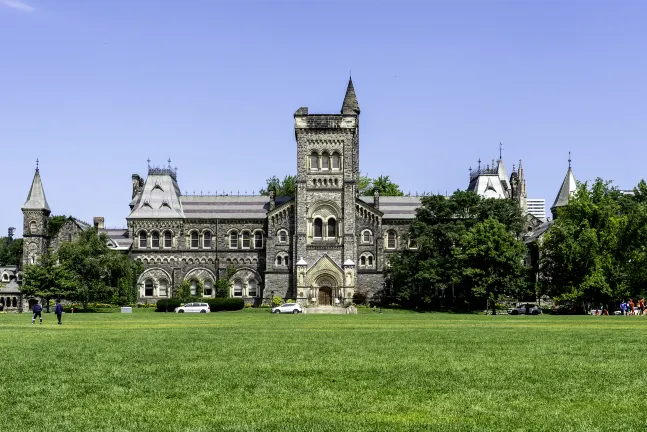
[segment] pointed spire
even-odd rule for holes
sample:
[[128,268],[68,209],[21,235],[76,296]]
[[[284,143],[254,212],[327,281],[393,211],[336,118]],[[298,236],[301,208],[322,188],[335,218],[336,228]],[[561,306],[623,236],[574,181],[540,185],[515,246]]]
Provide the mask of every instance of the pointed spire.
[[502,160],[502,144],[500,141],[499,151],[500,155],[499,153],[499,160]]
[[28,209],[33,210],[45,210],[49,212],[50,208],[47,202],[44,191],[39,171],[38,160],[37,161],[37,165],[30,190],[26,201],[22,208],[24,210]]
[[553,219],[556,219],[557,214],[556,213],[556,208],[567,206],[570,196],[574,194],[577,187],[577,183],[571,168],[570,151],[569,153],[569,166],[559,191],[551,208],[551,212],[553,213]]
[[352,78],[349,78],[347,90],[344,99],[341,111],[342,114],[356,115],[360,114],[360,110],[358,102],[352,81]]

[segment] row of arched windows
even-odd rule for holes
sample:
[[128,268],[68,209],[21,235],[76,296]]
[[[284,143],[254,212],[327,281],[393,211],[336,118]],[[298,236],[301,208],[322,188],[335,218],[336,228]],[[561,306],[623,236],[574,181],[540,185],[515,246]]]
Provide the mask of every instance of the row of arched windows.
[[[230,249],[238,249],[239,247],[243,249],[263,249],[263,233],[260,231],[256,231],[252,234],[249,230],[244,230],[240,233],[236,230],[232,230],[227,235],[227,242]],[[173,238],[171,231],[165,231],[160,238],[160,232],[154,231],[149,234],[145,231],[139,231],[139,249],[150,248],[156,249],[161,248],[173,248]],[[201,235],[198,231],[194,230],[189,233],[187,240],[187,247],[194,249],[212,249],[213,234],[209,231],[204,231]]]
[[172,248],[172,241],[173,237],[171,231],[164,231],[160,238],[160,233],[156,231],[149,234],[145,231],[139,231],[139,248]]
[[331,154],[329,152],[325,151],[320,154],[315,151],[310,154],[309,161],[309,166],[310,170],[315,171],[341,170],[341,157],[339,153],[335,152]]
[[263,234],[260,230],[253,233],[253,237],[250,231],[244,230],[240,233],[236,230],[231,230],[228,235],[229,243],[229,249],[236,249],[240,248],[245,249],[252,249],[252,244],[254,249],[263,249]]
[[0,306],[4,308],[5,307],[18,307],[18,300],[16,297],[10,298],[12,297],[5,297],[7,298],[0,297]]
[[368,252],[364,252],[360,257],[359,262],[359,267],[362,268],[370,268],[374,267],[374,258],[372,254]]
[[288,267],[289,265],[289,256],[286,252],[281,252],[277,254],[275,261],[275,265],[278,267]]

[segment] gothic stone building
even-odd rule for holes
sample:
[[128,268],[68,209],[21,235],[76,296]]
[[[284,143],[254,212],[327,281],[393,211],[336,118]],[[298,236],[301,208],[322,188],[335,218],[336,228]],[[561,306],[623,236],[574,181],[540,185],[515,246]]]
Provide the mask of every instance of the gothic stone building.
[[294,113],[294,126],[297,149],[297,181],[295,197],[279,197],[271,190],[269,196],[194,196],[181,194],[176,173],[171,167],[149,169],[145,179],[134,173],[132,177],[133,189],[126,229],[110,230],[104,229],[103,218],[95,218],[94,227],[71,217],[54,238],[47,238],[47,218],[50,213],[38,168],[27,200],[24,206],[24,264],[35,262],[46,249],[71,240],[81,231],[93,228],[108,235],[111,247],[122,251],[143,264],[145,270],[139,279],[140,301],[152,301],[170,296],[187,279],[195,292],[198,280],[203,283],[205,297],[215,296],[215,281],[227,276],[227,268],[236,270],[229,279],[231,296],[244,298],[248,303],[259,303],[275,296],[307,303],[332,304],[336,298],[346,304],[358,290],[372,296],[382,289],[385,260],[389,253],[407,247],[406,234],[420,201],[417,197],[358,196],[360,143],[359,138],[360,110],[352,82],[349,82],[340,114],[310,114],[304,106]]

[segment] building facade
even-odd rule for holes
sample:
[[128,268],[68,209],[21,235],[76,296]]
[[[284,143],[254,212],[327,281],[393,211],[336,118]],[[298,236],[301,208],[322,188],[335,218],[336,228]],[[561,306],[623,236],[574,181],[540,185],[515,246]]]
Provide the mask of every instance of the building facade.
[[266,302],[273,296],[294,299],[302,303],[333,304],[337,298],[342,304],[350,302],[355,291],[374,296],[382,290],[384,264],[389,253],[408,247],[407,232],[421,199],[417,197],[401,197],[359,196],[357,184],[360,172],[360,110],[353,83],[349,81],[340,114],[310,114],[304,106],[294,113],[294,127],[297,150],[297,181],[295,197],[281,197],[269,190],[269,196],[187,195],[181,193],[176,172],[171,166],[149,168],[146,176],[132,175],[132,193],[126,229],[105,229],[103,218],[96,217],[92,225],[70,218],[53,239],[47,237],[47,220],[50,213],[38,168],[23,211],[25,239],[23,264],[34,263],[44,251],[71,240],[83,230],[94,229],[107,234],[112,248],[122,251],[143,264],[144,270],[138,281],[140,301],[151,301],[172,296],[183,281],[189,281],[194,293],[201,284],[204,297],[214,297],[216,280],[228,278],[231,297],[239,297],[252,304]]
[[528,213],[532,215],[545,222],[546,220],[545,199],[527,199],[527,205]]

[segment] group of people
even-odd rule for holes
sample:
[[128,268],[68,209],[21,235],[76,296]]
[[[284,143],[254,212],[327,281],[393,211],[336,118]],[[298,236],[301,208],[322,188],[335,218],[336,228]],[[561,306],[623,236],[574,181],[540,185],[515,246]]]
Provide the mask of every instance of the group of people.
[[624,301],[620,304],[620,308],[623,315],[641,315],[641,316],[645,314],[645,302],[644,298],[641,298],[636,305],[632,299],[629,299],[629,301]]
[[[38,316],[41,326],[43,322],[42,311],[42,307],[39,303],[35,303],[32,309],[33,313],[32,320],[32,325],[34,325]],[[63,307],[59,300],[56,301],[55,311],[58,321],[58,325],[62,324],[62,319]]]

